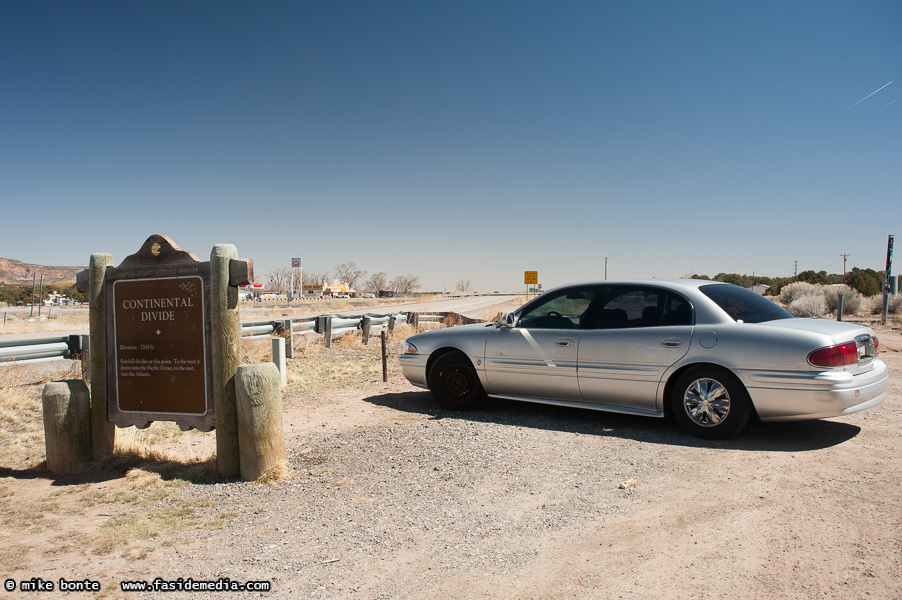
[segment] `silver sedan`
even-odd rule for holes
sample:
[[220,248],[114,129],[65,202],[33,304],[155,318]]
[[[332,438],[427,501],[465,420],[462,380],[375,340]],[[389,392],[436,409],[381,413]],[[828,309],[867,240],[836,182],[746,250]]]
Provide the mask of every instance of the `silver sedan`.
[[651,279],[572,284],[552,289],[495,323],[468,325],[419,333],[406,340],[399,360],[406,378],[416,386],[428,388],[439,403],[450,410],[476,409],[487,396],[656,417],[672,416],[685,430],[701,438],[725,438],[740,432],[754,413],[762,422],[813,419],[845,415],[874,406],[885,399],[888,387],[887,369],[878,356],[879,343],[871,328],[843,322],[796,318],[765,297],[733,285],[702,280],[665,280]]

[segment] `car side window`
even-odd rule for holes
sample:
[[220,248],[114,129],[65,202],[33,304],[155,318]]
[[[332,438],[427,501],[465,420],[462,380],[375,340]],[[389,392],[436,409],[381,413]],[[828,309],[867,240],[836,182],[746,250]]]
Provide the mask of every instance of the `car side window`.
[[520,316],[518,327],[541,329],[579,329],[584,317],[595,296],[596,288],[580,287],[562,290],[549,294],[535,305],[530,307]]
[[612,286],[608,289],[603,301],[595,308],[586,325],[589,329],[612,329],[650,327],[666,325],[689,325],[692,321],[691,305],[682,297],[666,290],[650,287]]
[[663,314],[662,325],[692,325],[693,320],[692,313],[692,307],[686,299],[674,293],[668,293]]

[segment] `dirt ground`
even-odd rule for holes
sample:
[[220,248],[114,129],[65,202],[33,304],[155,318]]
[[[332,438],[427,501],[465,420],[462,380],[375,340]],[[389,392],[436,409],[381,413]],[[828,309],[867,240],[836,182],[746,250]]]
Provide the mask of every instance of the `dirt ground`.
[[[887,400],[873,409],[841,418],[773,425],[754,424],[734,440],[710,442],[687,437],[669,421],[498,401],[479,411],[462,414],[439,410],[427,392],[412,387],[394,370],[388,384],[366,371],[354,384],[331,390],[326,379],[318,389],[286,390],[283,410],[291,478],[270,484],[219,481],[209,473],[213,435],[195,433],[179,436],[180,456],[160,455],[135,467],[108,468],[85,476],[54,477],[39,466],[43,457],[6,452],[0,465],[0,573],[4,580],[97,580],[101,592],[0,592],[0,598],[486,598],[543,598],[768,599],[773,598],[902,599],[902,334],[878,328],[882,358],[890,368],[891,386]],[[158,578],[271,582],[272,590],[252,593],[121,592],[120,582]]]

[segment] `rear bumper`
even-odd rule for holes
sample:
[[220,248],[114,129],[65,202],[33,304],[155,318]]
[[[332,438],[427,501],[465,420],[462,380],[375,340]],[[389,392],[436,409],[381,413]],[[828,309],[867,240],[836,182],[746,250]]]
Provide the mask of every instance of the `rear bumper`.
[[815,372],[746,371],[738,373],[749,393],[761,422],[772,422],[816,419],[846,415],[875,406],[887,398],[888,376],[885,364],[878,359],[870,371],[855,375],[840,370]]

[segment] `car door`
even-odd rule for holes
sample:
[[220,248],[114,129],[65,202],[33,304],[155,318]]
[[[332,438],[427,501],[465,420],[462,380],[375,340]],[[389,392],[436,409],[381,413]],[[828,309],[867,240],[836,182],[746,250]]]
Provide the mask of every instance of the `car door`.
[[490,395],[511,397],[579,401],[581,397],[577,376],[577,356],[584,317],[595,296],[598,286],[575,286],[550,292],[524,307],[513,327],[499,327],[492,331],[487,339],[485,357],[486,390]]
[[583,400],[587,402],[647,411],[659,412],[663,408],[656,405],[657,391],[666,370],[688,352],[693,330],[692,305],[682,296],[666,289],[649,286],[614,285],[607,286],[599,301],[593,306],[580,341],[578,356],[578,381]]

